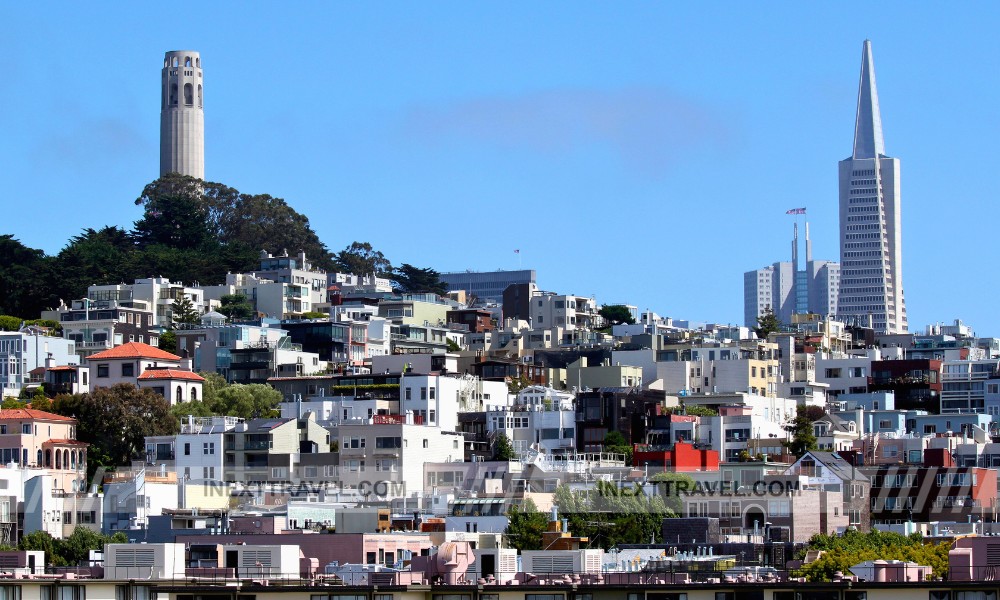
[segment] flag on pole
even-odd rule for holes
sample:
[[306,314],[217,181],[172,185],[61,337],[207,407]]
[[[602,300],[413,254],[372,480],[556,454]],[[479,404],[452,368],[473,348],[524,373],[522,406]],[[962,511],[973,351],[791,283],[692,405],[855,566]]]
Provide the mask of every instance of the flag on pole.
[[517,254],[519,254],[520,250],[518,249],[514,249],[514,253]]
[[786,211],[787,216],[788,215],[793,215],[806,214],[806,210],[805,206],[800,208],[794,208]]

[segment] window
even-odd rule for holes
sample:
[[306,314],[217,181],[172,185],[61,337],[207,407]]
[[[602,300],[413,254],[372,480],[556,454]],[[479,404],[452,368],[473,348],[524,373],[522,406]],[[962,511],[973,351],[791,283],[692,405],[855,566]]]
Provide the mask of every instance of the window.
[[525,600],[563,600],[565,596],[562,594],[525,594]]
[[0,600],[21,600],[21,585],[2,585],[0,588]]
[[428,439],[423,439],[423,448],[429,448],[429,443]]
[[215,455],[215,442],[204,442],[203,445],[203,455]]
[[184,446],[184,455],[189,457],[191,449],[191,444],[189,443],[185,443]]
[[116,585],[116,600],[150,600],[155,597],[151,590],[151,586],[135,585]]
[[109,378],[109,364],[97,364],[97,378]]
[[29,423],[24,423],[26,424],[22,424],[22,434],[27,435],[31,435],[32,433],[32,425]]
[[45,585],[41,587],[41,600],[86,600],[86,587],[83,585]]
[[134,372],[135,370],[135,365],[131,363],[121,363],[121,373],[122,377],[132,377],[136,374]]
[[429,411],[429,423],[434,424],[436,421],[436,410],[432,409],[430,410]]
[[427,387],[421,387],[420,390],[420,399],[423,400],[427,400]]

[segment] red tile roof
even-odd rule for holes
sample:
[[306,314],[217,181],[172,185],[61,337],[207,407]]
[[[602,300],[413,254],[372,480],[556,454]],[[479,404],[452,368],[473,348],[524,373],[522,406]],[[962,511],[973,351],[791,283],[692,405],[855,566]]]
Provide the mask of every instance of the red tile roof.
[[27,408],[17,408],[13,409],[0,409],[0,421],[5,420],[38,420],[57,421],[74,422],[76,419],[39,410]]
[[63,366],[56,366],[45,369],[51,371],[76,371],[78,368],[78,366],[68,365]]
[[85,442],[69,439],[50,439],[42,443],[43,446],[55,444],[62,445],[89,446],[90,444]]
[[88,357],[88,361],[112,359],[146,358],[179,362],[181,357],[146,344],[137,342],[129,342],[104,351],[93,354]]
[[177,369],[148,369],[139,376],[138,380],[181,379],[195,381],[204,381],[204,378],[194,372]]

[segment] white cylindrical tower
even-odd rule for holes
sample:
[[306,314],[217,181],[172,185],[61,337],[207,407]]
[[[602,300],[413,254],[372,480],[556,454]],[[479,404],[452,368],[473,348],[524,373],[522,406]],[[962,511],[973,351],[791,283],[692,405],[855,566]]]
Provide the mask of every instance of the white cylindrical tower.
[[204,180],[204,151],[203,74],[198,51],[170,51],[165,53],[164,65],[162,69],[160,175],[175,172]]

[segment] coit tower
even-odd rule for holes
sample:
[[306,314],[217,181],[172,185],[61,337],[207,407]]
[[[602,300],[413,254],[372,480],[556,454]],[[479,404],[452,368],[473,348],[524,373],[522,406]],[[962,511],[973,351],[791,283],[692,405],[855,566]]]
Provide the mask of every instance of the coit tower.
[[174,172],[204,180],[204,148],[203,75],[199,53],[192,51],[170,51],[165,53],[161,84],[160,176]]

